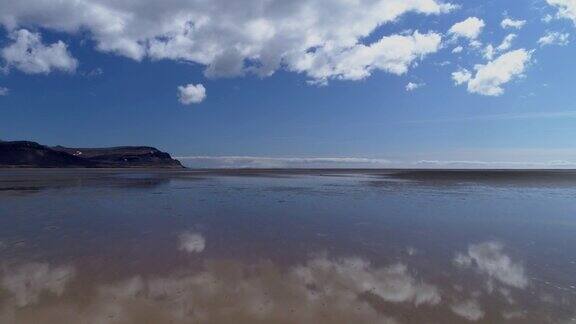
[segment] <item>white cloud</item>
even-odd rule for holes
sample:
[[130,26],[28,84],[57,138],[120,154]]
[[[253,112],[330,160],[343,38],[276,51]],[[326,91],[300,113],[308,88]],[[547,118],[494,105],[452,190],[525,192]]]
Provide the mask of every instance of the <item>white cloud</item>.
[[482,46],[482,42],[481,42],[477,40],[471,40],[469,44],[473,49],[477,49],[481,47]]
[[406,91],[413,91],[424,86],[426,84],[422,83],[416,83],[410,82],[405,86]]
[[460,37],[467,38],[471,40],[475,40],[480,34],[485,25],[484,21],[476,17],[470,17],[465,20],[455,24],[449,29],[448,33],[452,35],[457,38]]
[[314,52],[306,53],[293,61],[293,70],[305,73],[314,80],[323,83],[330,79],[353,80],[360,80],[370,76],[373,71],[380,70],[399,75],[406,73],[415,61],[437,51],[440,47],[442,38],[440,34],[431,32],[424,35],[416,31],[410,35],[400,35],[384,36],[378,41],[369,45],[358,44],[344,49],[320,49]]
[[[205,74],[210,77],[228,77],[251,73],[266,77],[281,68],[306,74],[314,80],[332,78],[359,79],[376,69],[396,73],[406,70],[416,57],[421,57],[429,51],[419,52],[417,46],[427,46],[421,42],[436,41],[438,37],[426,34],[414,40],[396,34],[369,45],[362,45],[360,41],[384,24],[393,22],[406,13],[433,15],[450,12],[456,6],[435,0],[367,0],[345,1],[321,0],[250,0],[234,1],[224,0],[202,1],[198,0],[184,1],[144,0],[140,1],[76,0],[47,1],[43,0],[0,1],[0,23],[10,30],[23,26],[38,27],[68,33],[85,32],[94,41],[98,50],[114,53],[138,60],[148,57],[154,60],[169,59],[196,63],[206,67]],[[403,47],[399,52],[391,44],[397,41],[403,46],[413,41],[417,43],[412,52]],[[359,59],[350,70],[345,68],[350,59]],[[410,58],[405,60],[401,59],[406,53]]]
[[48,45],[43,44],[40,34],[36,33],[32,33],[25,29],[21,29],[10,34],[13,43],[1,49],[0,55],[5,62],[8,68],[13,67],[29,74],[46,74],[56,70],[67,72],[74,72],[78,64],[77,60],[68,52],[67,45],[61,41]]
[[485,48],[483,52],[483,56],[488,60],[492,60],[495,53],[495,49],[492,44],[488,44]]
[[572,0],[547,0],[548,4],[557,7],[558,11],[558,17],[563,18],[569,19],[573,21],[575,25],[576,23],[576,1]]
[[518,288],[525,288],[528,284],[528,278],[526,277],[524,267],[519,263],[513,262],[511,258],[503,252],[504,246],[497,242],[483,242],[485,243],[474,244],[470,246],[466,254],[458,254],[455,258],[455,263],[462,267],[472,267],[478,270],[480,273],[485,274],[492,280],[496,280],[506,285]]
[[205,244],[205,239],[202,235],[198,233],[189,232],[185,232],[179,235],[179,249],[185,251],[189,253],[202,253],[205,248],[206,242]]
[[479,320],[484,317],[484,312],[476,300],[469,300],[457,303],[451,306],[451,310],[456,314],[466,319],[471,321],[475,321]]
[[454,72],[452,76],[457,85],[467,83],[467,88],[469,92],[489,96],[498,96],[504,93],[502,86],[517,77],[523,75],[525,69],[531,58],[532,53],[524,49],[517,49],[503,54],[494,60],[483,65],[481,64],[475,66],[476,73],[473,77],[469,71],[465,70]]
[[454,81],[456,85],[460,85],[469,81],[472,77],[471,72],[465,69],[461,69],[461,70],[453,72],[452,74],[452,78]]
[[0,87],[0,96],[7,96],[9,94],[10,90],[8,88],[4,87]]
[[495,47],[491,44],[487,45],[484,50],[483,54],[486,59],[491,60],[492,60],[494,56],[500,53],[504,52],[508,50],[512,47],[512,44],[513,40],[518,36],[515,34],[508,34],[504,39],[501,44],[496,47]]
[[546,15],[541,19],[542,21],[542,22],[546,23],[550,23],[554,18],[555,17],[549,14],[548,14]]
[[462,52],[464,48],[462,46],[459,46],[455,47],[452,51],[452,53],[460,53]]
[[506,51],[511,48],[513,40],[518,36],[515,34],[510,34],[506,36],[500,45],[496,48],[499,52],[503,52]]
[[505,29],[510,28],[516,29],[520,29],[523,28],[526,23],[526,20],[514,20],[509,18],[505,18],[501,23],[501,27]]
[[541,47],[549,45],[557,45],[564,46],[568,44],[569,44],[569,38],[570,34],[566,33],[554,32],[548,32],[538,40],[538,43]]
[[185,105],[194,104],[200,103],[205,100],[206,96],[206,91],[205,87],[201,84],[193,85],[195,84],[190,84],[178,87],[178,98],[179,102]]

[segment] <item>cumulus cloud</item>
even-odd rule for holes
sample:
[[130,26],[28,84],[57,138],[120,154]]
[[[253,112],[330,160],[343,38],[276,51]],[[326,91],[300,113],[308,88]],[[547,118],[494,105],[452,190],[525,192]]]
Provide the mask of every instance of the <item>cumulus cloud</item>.
[[195,84],[190,84],[178,87],[178,98],[179,102],[185,105],[196,104],[200,103],[205,100],[206,96],[206,91],[205,87],[201,84],[193,85]]
[[481,42],[477,40],[472,40],[471,42],[470,40],[469,46],[474,49],[477,49],[481,47],[482,46],[482,42]]
[[492,60],[494,56],[495,52],[495,49],[493,45],[491,44],[489,44],[484,48],[483,53],[484,58],[489,59],[487,60]]
[[[306,0],[286,1],[282,0],[204,1],[174,1],[152,0],[123,2],[102,0],[65,0],[54,2],[39,0],[22,0],[0,3],[0,23],[10,30],[24,26],[40,27],[61,32],[76,33],[86,31],[98,50],[125,56],[137,60],[147,57],[154,60],[169,59],[197,63],[206,67],[205,74],[210,77],[227,77],[251,73],[266,77],[281,68],[304,73],[315,79],[338,78],[359,79],[378,69],[394,73],[403,73],[415,57],[420,57],[429,50],[418,50],[427,43],[436,41],[438,37],[428,34],[404,38],[400,35],[390,35],[372,44],[363,45],[361,41],[384,24],[393,22],[406,13],[436,15],[451,11],[456,6],[436,0],[362,0],[354,1]],[[347,69],[348,60],[357,60],[351,69]],[[400,41],[400,55],[392,45]],[[400,59],[406,53],[410,59]]]
[[476,17],[470,17],[465,20],[455,24],[449,29],[448,33],[452,35],[457,38],[461,37],[466,38],[471,40],[475,40],[481,33],[485,25],[484,21]]
[[569,19],[573,21],[575,25],[576,23],[576,1],[572,0],[547,0],[547,3],[557,8],[558,10],[558,17],[563,18]]
[[452,73],[452,78],[457,86],[467,82],[472,78],[472,74],[468,70],[464,69],[462,69]]
[[508,34],[504,39],[501,43],[501,44],[496,47],[495,47],[491,44],[487,45],[484,50],[484,57],[489,60],[492,60],[494,56],[500,53],[504,52],[508,50],[512,47],[512,44],[513,40],[518,36],[515,34]]
[[205,248],[206,242],[205,244],[205,239],[202,235],[198,233],[189,232],[185,232],[179,235],[179,249],[189,253],[202,253]]
[[569,36],[571,36],[567,33],[553,32],[548,32],[538,40],[538,43],[541,47],[551,45],[555,45],[564,46],[568,44],[569,42]]
[[459,46],[455,47],[452,51],[452,53],[460,53],[462,52],[464,48],[462,46]]
[[8,68],[12,67],[18,69],[27,74],[46,74],[56,70],[67,72],[73,72],[77,69],[78,62],[69,52],[66,44],[61,41],[48,45],[43,44],[40,34],[31,32],[25,29],[21,29],[10,34],[10,38],[13,42],[9,45],[1,49],[0,56],[5,62]]
[[510,18],[505,18],[501,23],[501,27],[505,29],[509,28],[516,29],[522,29],[526,23],[526,20],[514,20]]
[[503,52],[508,50],[511,48],[513,40],[516,39],[517,35],[515,34],[510,34],[506,36],[500,45],[496,48],[499,52]]
[[410,82],[405,86],[406,91],[413,91],[424,86],[426,84],[422,83],[418,83]]
[[476,269],[479,273],[487,275],[491,281],[495,280],[505,285],[518,288],[525,288],[528,284],[528,279],[525,273],[524,267],[519,263],[513,261],[509,256],[504,253],[504,246],[498,242],[483,242],[485,243],[472,244],[466,254],[457,254],[454,261],[458,266]]
[[410,35],[399,35],[385,36],[375,43],[368,45],[360,44],[344,49],[319,49],[314,52],[309,52],[294,60],[293,70],[305,73],[314,80],[320,83],[326,83],[328,79],[360,80],[370,76],[373,71],[380,70],[399,75],[406,73],[415,61],[437,51],[440,47],[442,39],[441,35],[433,32],[422,34],[417,31]]
[[4,87],[0,87],[0,96],[7,96],[9,94],[10,90],[8,88]]
[[457,303],[451,306],[451,310],[456,314],[466,319],[471,321],[475,321],[479,320],[484,317],[484,312],[476,300],[469,300]]
[[522,76],[531,58],[532,53],[524,49],[517,49],[519,50],[510,51],[485,64],[479,64],[474,67],[476,71],[475,75],[466,70],[461,70],[453,73],[452,76],[457,85],[467,83],[467,88],[469,92],[488,96],[501,96],[504,92],[503,85],[520,76]]

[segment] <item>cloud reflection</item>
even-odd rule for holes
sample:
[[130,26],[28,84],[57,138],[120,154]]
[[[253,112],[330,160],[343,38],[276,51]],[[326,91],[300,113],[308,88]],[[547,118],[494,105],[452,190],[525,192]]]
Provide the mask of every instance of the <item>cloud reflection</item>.
[[234,262],[210,262],[205,271],[191,275],[144,279],[137,277],[115,284],[100,288],[98,313],[105,318],[114,318],[120,321],[136,321],[129,305],[139,304],[153,304],[160,310],[155,314],[177,322],[197,321],[213,323],[252,321],[313,323],[317,322],[348,323],[356,321],[375,323],[396,323],[393,319],[379,312],[360,296],[364,294],[371,294],[386,302],[399,303],[409,303],[415,306],[423,304],[436,305],[442,300],[437,288],[414,277],[405,265],[400,264],[384,267],[374,267],[368,261],[358,258],[331,259],[322,255],[312,259],[304,264],[282,271],[270,262],[264,262],[254,265],[245,265]]
[[473,300],[468,300],[463,302],[457,303],[451,306],[452,311],[459,316],[471,321],[475,321],[479,320],[484,317],[484,312],[481,308],[477,301],[472,299]]
[[425,304],[436,305],[442,300],[436,287],[417,280],[410,274],[407,267],[401,263],[381,268],[374,268],[368,261],[358,258],[348,258],[335,261],[322,257],[311,260],[304,266],[297,267],[293,272],[296,277],[307,286],[316,286],[329,291],[335,291],[339,287],[356,294],[365,293],[371,293],[388,302],[410,302],[416,305]]
[[189,253],[201,253],[205,248],[205,239],[202,235],[198,233],[189,232],[185,232],[179,235],[179,249],[185,251]]
[[75,272],[72,267],[64,266],[54,268],[45,263],[30,263],[14,269],[5,270],[6,274],[1,281],[2,288],[10,292],[14,299],[16,306],[21,307],[37,303],[41,294],[47,292],[59,296],[62,294],[69,280],[73,277]]
[[490,278],[489,287],[493,284],[492,280],[496,280],[505,285],[518,288],[526,288],[528,284],[528,278],[526,277],[524,267],[519,263],[513,262],[511,258],[503,252],[504,246],[498,242],[483,242],[485,243],[471,244],[466,254],[457,254],[454,261],[458,266],[475,269],[479,272],[486,275]]
[[[466,253],[457,254],[455,261],[459,266],[487,276],[495,289],[488,292],[456,283],[467,278],[471,271],[459,272],[452,266],[433,284],[423,279],[415,269],[403,263],[379,265],[360,257],[347,257],[335,258],[325,254],[318,254],[296,265],[284,267],[270,261],[246,262],[235,260],[191,259],[200,267],[175,269],[163,274],[140,274],[104,283],[89,283],[76,280],[74,268],[66,266],[51,266],[45,263],[32,263],[18,267],[5,267],[0,282],[0,323],[41,323],[48,322],[69,323],[330,323],[383,323],[387,324],[420,322],[424,319],[440,323],[450,320],[456,322],[494,319],[503,320],[543,319],[542,323],[549,322],[550,316],[563,308],[543,308],[544,313],[538,314],[539,308],[514,288],[527,287],[528,283],[523,267],[506,255],[502,244],[491,242],[470,245]],[[187,232],[180,236],[184,245],[193,242],[189,251],[196,253],[203,250],[198,243],[203,237],[197,233]],[[572,299],[567,299],[564,305],[570,304]],[[562,319],[567,314],[556,314]]]
[[[203,271],[188,274],[153,277],[135,276],[118,282],[97,286],[81,305],[64,298],[59,301],[68,304],[51,307],[40,307],[26,308],[28,318],[41,320],[47,316],[47,312],[62,312],[58,317],[61,322],[77,322],[79,315],[82,323],[114,323],[163,322],[182,323],[199,322],[206,323],[241,322],[352,323],[397,323],[394,319],[375,307],[374,297],[378,303],[402,304],[406,307],[417,307],[421,305],[436,305],[442,300],[437,288],[417,278],[406,265],[400,264],[378,267],[361,258],[347,258],[333,259],[326,256],[317,256],[300,265],[283,269],[268,261],[249,264],[232,261],[208,261]],[[18,306],[37,303],[42,292],[46,291],[60,296],[73,273],[72,269],[65,267],[52,268],[45,264],[31,264],[4,276],[3,285],[15,298]]]

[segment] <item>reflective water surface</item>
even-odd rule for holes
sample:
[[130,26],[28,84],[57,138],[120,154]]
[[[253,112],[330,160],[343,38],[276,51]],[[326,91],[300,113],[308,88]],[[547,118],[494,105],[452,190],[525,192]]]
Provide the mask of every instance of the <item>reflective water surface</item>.
[[231,171],[0,170],[0,323],[474,323],[576,323],[576,174],[571,172],[408,172],[386,171],[288,171]]

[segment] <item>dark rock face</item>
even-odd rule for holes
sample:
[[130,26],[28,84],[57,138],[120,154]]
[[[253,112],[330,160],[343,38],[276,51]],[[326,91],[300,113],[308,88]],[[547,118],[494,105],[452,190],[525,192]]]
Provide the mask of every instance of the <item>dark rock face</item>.
[[52,147],[45,146],[34,142],[23,141],[5,142],[0,141],[0,167],[6,167],[71,168],[76,167],[83,168],[184,168],[179,161],[171,158],[169,154],[152,147],[122,147],[100,148],[68,148],[60,146]]

